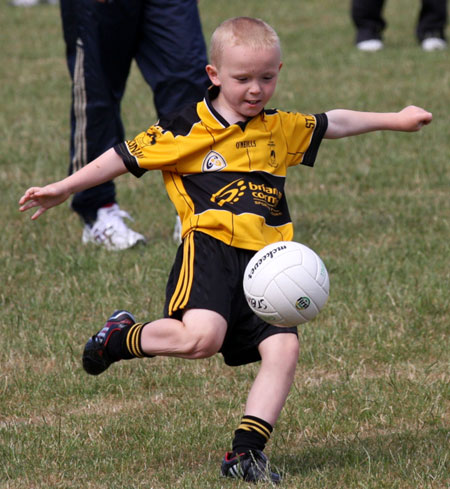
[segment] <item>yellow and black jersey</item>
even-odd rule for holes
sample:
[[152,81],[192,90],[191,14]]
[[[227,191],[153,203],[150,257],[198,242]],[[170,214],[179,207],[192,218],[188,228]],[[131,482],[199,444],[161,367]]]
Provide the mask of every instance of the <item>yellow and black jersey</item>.
[[185,109],[173,117],[160,121],[131,140],[117,145],[114,149],[123,159],[128,171],[139,177],[148,170],[158,169],[162,171],[167,191],[181,219],[183,237],[191,230],[201,231],[235,247],[256,250],[274,241],[293,239],[293,228],[284,191],[287,168],[299,164],[313,166],[319,146],[327,127],[327,118],[325,114],[309,115],[272,110],[266,110],[245,122],[229,125],[213,107],[211,101],[218,93],[218,88],[214,87],[208,91],[204,100]]

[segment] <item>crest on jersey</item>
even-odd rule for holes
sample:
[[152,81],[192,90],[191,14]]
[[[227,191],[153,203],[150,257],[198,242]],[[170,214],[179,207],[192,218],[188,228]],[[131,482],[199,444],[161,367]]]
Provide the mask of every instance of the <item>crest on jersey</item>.
[[219,171],[225,168],[227,164],[223,156],[215,151],[210,151],[205,157],[202,164],[202,172],[212,172]]

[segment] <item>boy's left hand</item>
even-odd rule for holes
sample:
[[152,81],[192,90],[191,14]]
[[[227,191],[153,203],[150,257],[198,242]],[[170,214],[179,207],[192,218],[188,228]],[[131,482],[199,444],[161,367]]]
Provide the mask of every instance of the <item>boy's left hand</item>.
[[433,114],[419,107],[411,105],[406,107],[399,112],[398,111],[399,121],[398,119],[399,126],[399,130],[403,131],[412,132],[418,131],[425,125],[429,124],[432,120]]

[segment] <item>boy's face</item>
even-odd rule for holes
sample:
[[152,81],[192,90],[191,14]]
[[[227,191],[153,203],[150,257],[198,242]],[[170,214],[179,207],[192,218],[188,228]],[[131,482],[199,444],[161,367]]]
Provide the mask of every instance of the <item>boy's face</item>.
[[208,65],[206,69],[213,84],[220,87],[220,95],[212,102],[215,108],[230,124],[240,121],[244,121],[259,114],[274,92],[281,67],[281,59],[279,47],[274,47],[256,50],[245,46],[228,46],[223,50],[219,66]]

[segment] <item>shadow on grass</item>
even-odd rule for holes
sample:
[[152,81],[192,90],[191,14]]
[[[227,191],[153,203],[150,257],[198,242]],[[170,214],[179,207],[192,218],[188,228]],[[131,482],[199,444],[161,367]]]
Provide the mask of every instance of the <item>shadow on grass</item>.
[[[401,470],[411,464],[417,471],[421,471],[421,466],[427,472],[449,473],[445,466],[448,462],[449,430],[442,428],[431,428],[410,432],[387,434],[364,438],[355,437],[354,439],[317,445],[311,445],[283,458],[284,470],[292,475],[306,475],[313,471],[322,470],[332,467],[346,467],[351,466],[355,468],[369,465],[373,468],[380,466],[384,469],[391,467],[396,471]],[[275,466],[278,461],[274,460]]]

